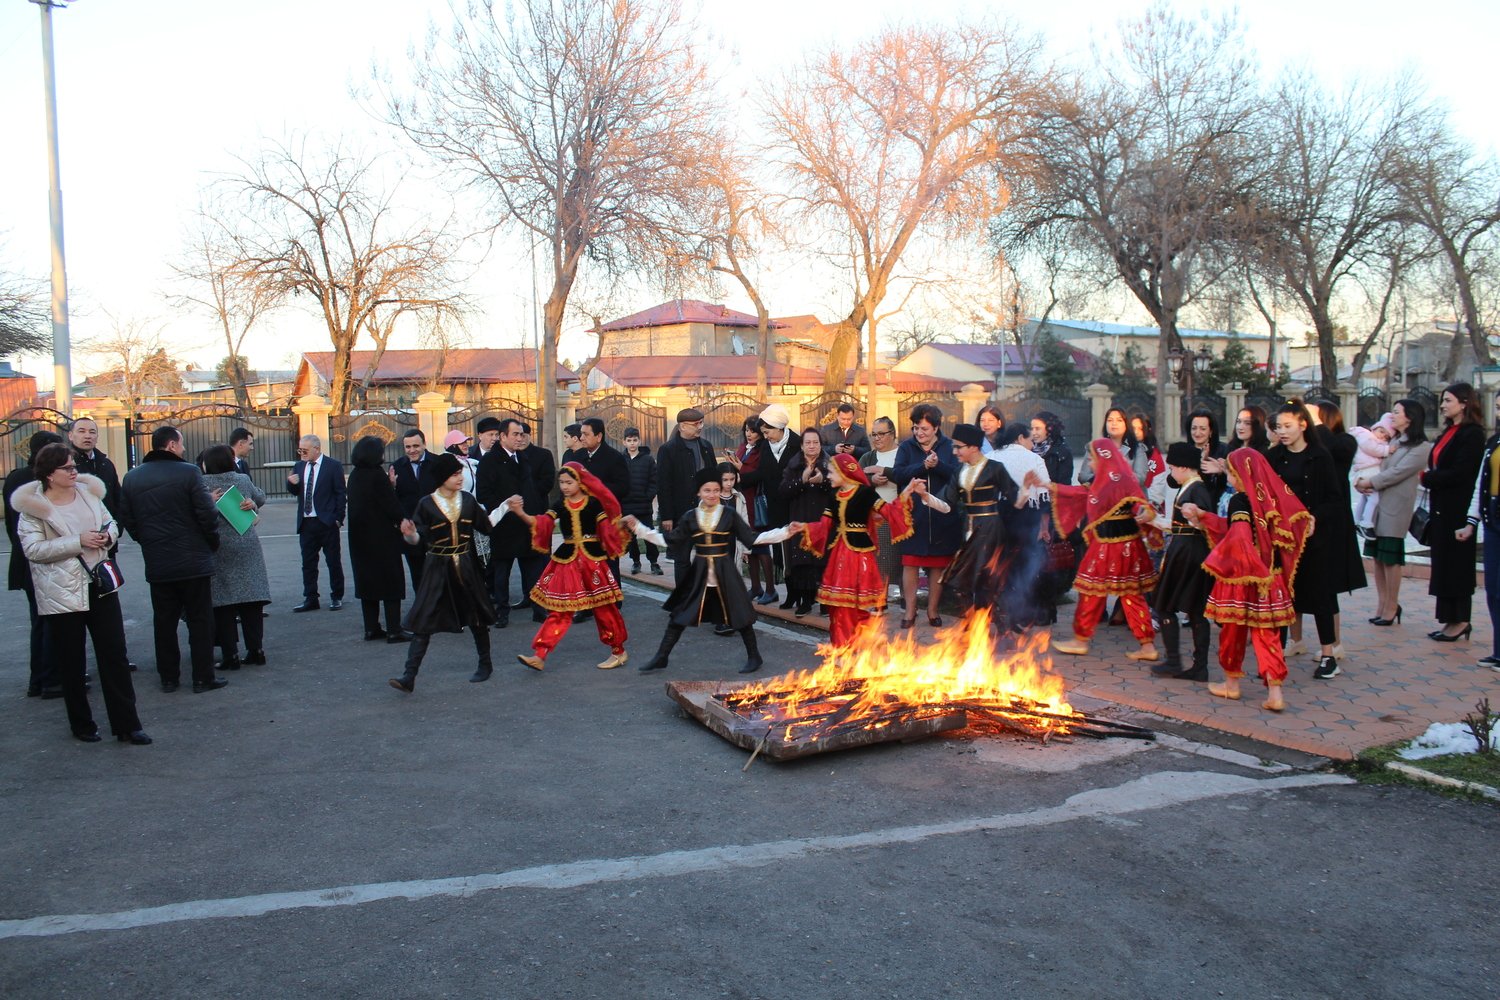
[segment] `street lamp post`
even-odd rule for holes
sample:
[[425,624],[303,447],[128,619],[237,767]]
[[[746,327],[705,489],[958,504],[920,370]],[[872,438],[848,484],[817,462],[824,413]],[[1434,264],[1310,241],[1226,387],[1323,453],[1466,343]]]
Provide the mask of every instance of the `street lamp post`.
[[52,7],[65,5],[68,0],[30,0],[40,6],[41,20],[49,170],[49,209],[51,233],[51,311],[53,331],[54,393],[54,408],[67,415],[72,416],[71,383],[71,353],[63,229],[63,214],[58,145],[57,108],[52,26]]

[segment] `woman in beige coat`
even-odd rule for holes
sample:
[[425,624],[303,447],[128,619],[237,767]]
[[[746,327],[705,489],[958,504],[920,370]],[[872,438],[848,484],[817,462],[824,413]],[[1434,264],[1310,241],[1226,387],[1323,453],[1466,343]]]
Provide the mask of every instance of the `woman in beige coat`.
[[19,515],[18,535],[31,572],[38,611],[62,685],[70,728],[78,740],[98,743],[101,737],[91,711],[84,682],[85,632],[92,637],[100,682],[111,728],[117,739],[141,746],[152,742],[139,723],[126,652],[122,614],[117,593],[100,594],[91,574],[118,539],[118,529],[104,504],[105,486],[99,478],[78,473],[73,453],[65,444],[50,444],[40,451],[33,462],[37,481],[17,489],[11,501]]
[[1371,625],[1388,626],[1399,623],[1402,611],[1399,601],[1402,567],[1405,561],[1405,541],[1418,493],[1418,474],[1426,467],[1432,444],[1426,440],[1424,431],[1425,413],[1421,404],[1410,400],[1400,400],[1394,406],[1392,412],[1396,435],[1391,451],[1374,473],[1357,479],[1354,485],[1360,493],[1380,495],[1372,537],[1366,541],[1364,554],[1373,561],[1379,604],[1376,616],[1370,619]]

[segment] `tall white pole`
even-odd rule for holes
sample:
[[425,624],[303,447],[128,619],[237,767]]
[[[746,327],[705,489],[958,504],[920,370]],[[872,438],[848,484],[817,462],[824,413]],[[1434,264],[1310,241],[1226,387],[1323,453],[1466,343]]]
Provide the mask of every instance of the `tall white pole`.
[[48,136],[49,208],[51,231],[51,312],[52,318],[55,409],[72,416],[71,386],[71,353],[63,228],[63,213],[59,162],[57,108],[52,29],[52,3],[47,0],[33,0],[39,4],[41,15],[46,122]]

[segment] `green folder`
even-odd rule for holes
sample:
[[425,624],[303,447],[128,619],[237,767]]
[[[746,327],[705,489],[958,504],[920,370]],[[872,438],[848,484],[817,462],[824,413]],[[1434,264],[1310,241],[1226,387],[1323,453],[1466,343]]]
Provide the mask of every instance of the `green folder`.
[[241,510],[240,506],[245,497],[237,487],[231,485],[215,504],[223,517],[234,527],[238,534],[242,535],[253,526],[258,517],[254,510]]

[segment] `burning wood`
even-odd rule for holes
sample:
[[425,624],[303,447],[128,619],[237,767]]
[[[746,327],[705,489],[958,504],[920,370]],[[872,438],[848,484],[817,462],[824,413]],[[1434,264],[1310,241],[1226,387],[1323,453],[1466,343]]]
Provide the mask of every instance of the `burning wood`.
[[937,635],[936,643],[921,647],[909,633],[893,640],[877,627],[865,630],[849,648],[819,647],[824,663],[818,668],[742,685],[713,682],[671,682],[666,692],[696,719],[733,743],[779,760],[882,742],[908,742],[945,731],[1016,732],[1042,740],[1117,737],[1153,739],[1152,731],[1075,711],[1065,700],[1062,679],[1051,671],[1044,634],[1029,639],[1014,653],[996,654],[987,613],[979,612]]

